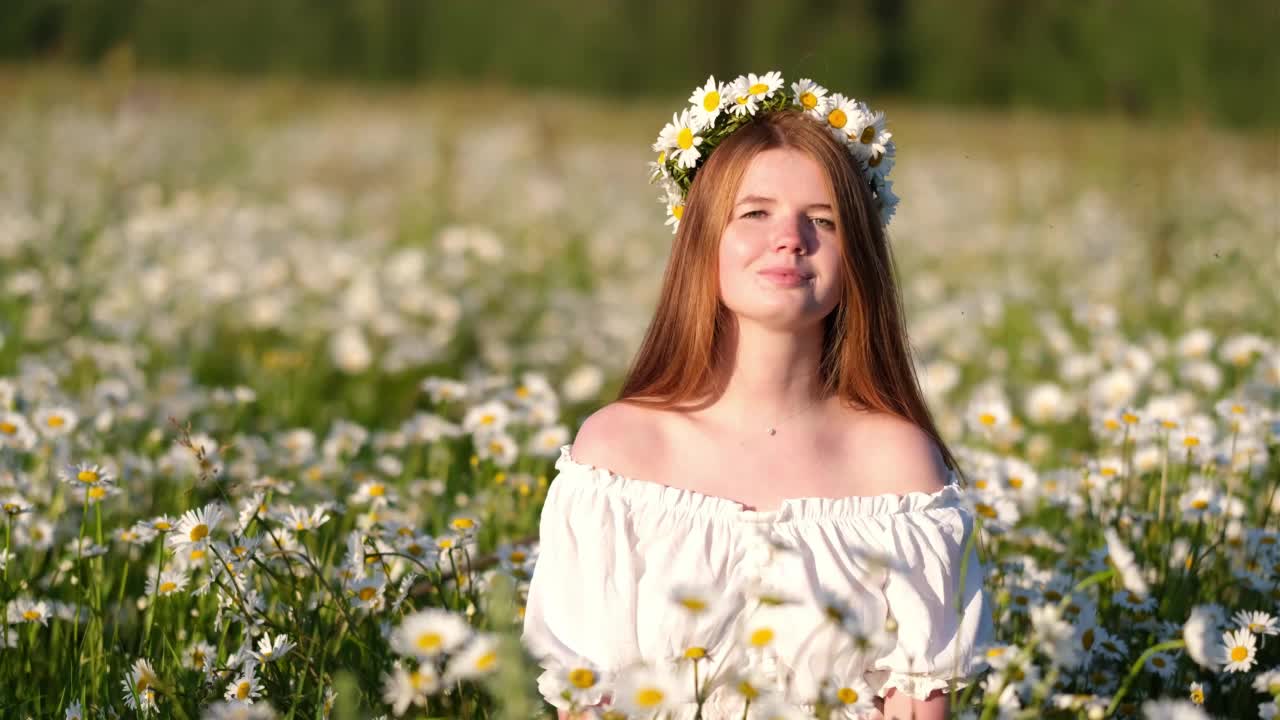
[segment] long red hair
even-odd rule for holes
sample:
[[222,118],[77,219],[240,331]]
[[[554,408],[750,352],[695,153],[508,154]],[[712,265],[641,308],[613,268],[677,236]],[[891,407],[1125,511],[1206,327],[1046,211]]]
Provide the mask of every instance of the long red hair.
[[725,379],[719,371],[721,341],[733,315],[718,297],[718,244],[730,219],[739,185],[753,157],[765,149],[790,148],[808,153],[825,170],[836,205],[837,224],[843,243],[843,298],[824,320],[823,352],[819,370],[825,396],[837,393],[849,406],[890,413],[914,423],[936,442],[945,462],[963,478],[958,462],[940,435],[921,392],[910,354],[900,293],[895,280],[896,265],[873,197],[857,164],[824,125],[795,109],[760,114],[721,142],[699,168],[687,196],[663,280],[655,315],[619,391],[618,401],[660,409],[682,409],[717,394]]

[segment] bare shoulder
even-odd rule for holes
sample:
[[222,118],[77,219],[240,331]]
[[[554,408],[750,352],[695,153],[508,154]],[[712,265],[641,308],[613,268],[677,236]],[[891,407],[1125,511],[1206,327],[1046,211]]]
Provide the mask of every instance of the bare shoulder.
[[654,457],[661,457],[662,433],[655,411],[627,403],[613,402],[600,408],[586,418],[577,432],[569,452],[574,461],[600,468],[606,468],[615,473],[631,477],[647,478]]
[[850,442],[850,450],[854,472],[854,482],[861,494],[872,495],[889,493],[902,494],[913,492],[936,492],[944,486],[948,479],[948,470],[937,443],[923,430],[911,421],[886,413],[875,413],[860,418],[855,425]]

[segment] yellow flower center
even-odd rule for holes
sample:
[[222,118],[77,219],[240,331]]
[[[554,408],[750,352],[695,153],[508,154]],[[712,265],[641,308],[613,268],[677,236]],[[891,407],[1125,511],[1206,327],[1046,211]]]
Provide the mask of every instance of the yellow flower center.
[[677,145],[683,150],[689,150],[693,145],[694,136],[692,130],[688,128],[682,128],[677,137]]
[[750,636],[750,643],[755,646],[760,647],[764,646],[770,643],[774,636],[773,630],[769,628],[761,628],[752,632]]
[[1239,414],[1244,414],[1246,411],[1243,405],[1236,404],[1232,404],[1231,409],[1232,413]]
[[714,90],[705,94],[703,100],[703,107],[705,111],[710,112],[715,111],[719,106],[721,102],[721,97],[719,93]]
[[490,670],[495,666],[497,659],[497,653],[494,651],[488,651],[480,656],[475,663],[475,669],[482,671],[486,671]]
[[415,643],[418,649],[427,652],[433,652],[438,650],[443,644],[443,638],[439,633],[428,631],[418,635]]
[[989,519],[994,519],[998,517],[997,511],[990,505],[983,503],[976,503],[975,508],[980,515]]
[[1231,649],[1230,656],[1233,662],[1243,662],[1248,656],[1248,650],[1243,646],[1236,646]]
[[201,549],[196,549],[191,551],[189,555],[189,560],[195,561],[202,560],[206,556],[206,552]]
[[1192,508],[1198,510],[1202,510],[1206,509],[1209,505],[1208,501],[1203,499],[1195,499],[1190,504]]
[[874,139],[876,134],[874,126],[867,126],[862,132],[859,139],[862,144],[871,144]]
[[52,415],[47,418],[46,423],[49,427],[56,428],[63,426],[66,422],[65,418],[59,415]]
[[748,92],[753,95],[761,95],[765,93],[768,89],[767,85],[763,83],[757,83],[752,85],[748,88]]
[[575,668],[569,673],[568,677],[571,684],[580,689],[584,689],[589,688],[595,684],[596,680],[595,674],[592,670],[584,668]]
[[1019,489],[1023,487],[1025,481],[1020,477],[1015,476],[1008,478],[1008,483],[1011,488]]
[[469,518],[459,518],[452,521],[452,526],[456,529],[460,530],[471,529],[475,524],[473,520]]
[[1105,428],[1109,430],[1114,430],[1119,428],[1120,424],[1113,419],[1109,418],[1103,422]]
[[1193,703],[1197,705],[1202,705],[1204,701],[1204,695],[1203,691],[1199,689],[1191,690],[1190,698]]
[[874,167],[878,167],[881,163],[884,157],[884,153],[875,153],[868,161],[869,166]]
[[364,587],[359,590],[358,595],[361,600],[366,602],[371,600],[377,593],[376,587]]
[[690,659],[700,659],[706,657],[706,651],[705,647],[696,646],[688,648],[684,652],[684,657]]
[[244,700],[248,698],[251,689],[249,681],[241,681],[237,686],[235,694],[238,700]]
[[98,486],[94,486],[88,490],[87,494],[90,499],[99,500],[105,497],[107,493],[106,489]]
[[159,592],[162,594],[172,592],[177,588],[176,583],[169,581],[164,581],[159,587]]
[[170,523],[166,521],[157,521],[154,525],[155,528],[163,531],[167,531],[172,527]]
[[847,116],[843,110],[836,108],[831,111],[828,115],[828,121],[831,126],[841,130],[847,124]]
[[1194,436],[1187,436],[1183,442],[1184,446],[1191,447],[1198,446],[1200,442],[1199,438]]
[[837,692],[837,696],[840,701],[845,704],[852,704],[858,702],[859,696],[857,692],[851,688],[846,687],[841,689]]
[[660,165],[664,164],[666,159],[666,151],[664,150],[658,154],[657,163]]
[[705,610],[708,606],[706,602],[698,598],[690,597],[685,597],[678,600],[679,604],[688,610],[696,613]]
[[523,562],[527,559],[527,554],[521,551],[512,551],[509,557],[512,562]]
[[637,706],[645,708],[650,708],[658,706],[663,700],[665,696],[664,692],[657,688],[642,688],[636,692],[634,699]]
[[91,470],[80,470],[77,475],[77,479],[84,484],[93,484],[98,482],[100,478],[99,474],[95,471]]
[[812,109],[816,107],[817,103],[817,96],[811,92],[806,92],[801,95],[800,99],[801,105],[807,109]]
[[374,483],[369,487],[368,494],[373,497],[381,497],[385,495],[385,485],[381,483]]
[[684,208],[684,204],[677,204],[672,209],[672,215],[678,220],[682,219],[682,216]]
[[30,621],[34,621],[38,620],[41,616],[38,611],[33,609],[34,610],[28,610],[23,612],[23,616],[25,620]]
[[485,413],[480,419],[480,423],[483,425],[490,425],[495,423],[497,418],[495,414],[489,413]]
[[978,419],[981,424],[988,426],[992,426],[996,424],[997,420],[996,416],[991,413],[983,413],[979,415]]
[[737,687],[740,694],[749,699],[754,700],[759,696],[760,692],[757,688],[748,681],[740,681]]
[[9,435],[14,435],[17,431],[17,425],[11,422],[5,421],[0,421],[0,432]]
[[198,542],[209,536],[209,527],[205,524],[201,523],[196,525],[190,530],[189,535],[191,542]]

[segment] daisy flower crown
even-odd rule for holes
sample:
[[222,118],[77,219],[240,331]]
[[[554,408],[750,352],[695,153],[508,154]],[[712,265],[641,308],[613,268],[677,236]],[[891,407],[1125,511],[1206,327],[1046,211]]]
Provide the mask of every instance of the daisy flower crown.
[[717,83],[713,75],[692,92],[687,106],[662,129],[651,149],[659,154],[656,161],[650,161],[650,183],[662,186],[660,201],[665,204],[673,234],[677,231],[687,194],[697,170],[718,144],[759,113],[797,109],[821,122],[857,162],[876,202],[882,224],[887,226],[899,201],[887,176],[895,162],[896,148],[886,127],[883,112],[872,111],[864,102],[832,92],[806,78],[790,84],[790,92],[784,91],[784,80],[779,72],[773,71],[762,75],[748,74],[728,83]]

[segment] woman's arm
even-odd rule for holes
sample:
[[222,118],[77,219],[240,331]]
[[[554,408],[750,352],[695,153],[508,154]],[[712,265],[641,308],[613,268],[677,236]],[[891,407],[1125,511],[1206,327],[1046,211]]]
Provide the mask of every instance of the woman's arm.
[[943,720],[948,717],[949,705],[948,696],[940,690],[936,690],[925,700],[918,700],[904,693],[898,693],[896,688],[891,688],[885,696],[882,712],[886,720]]

